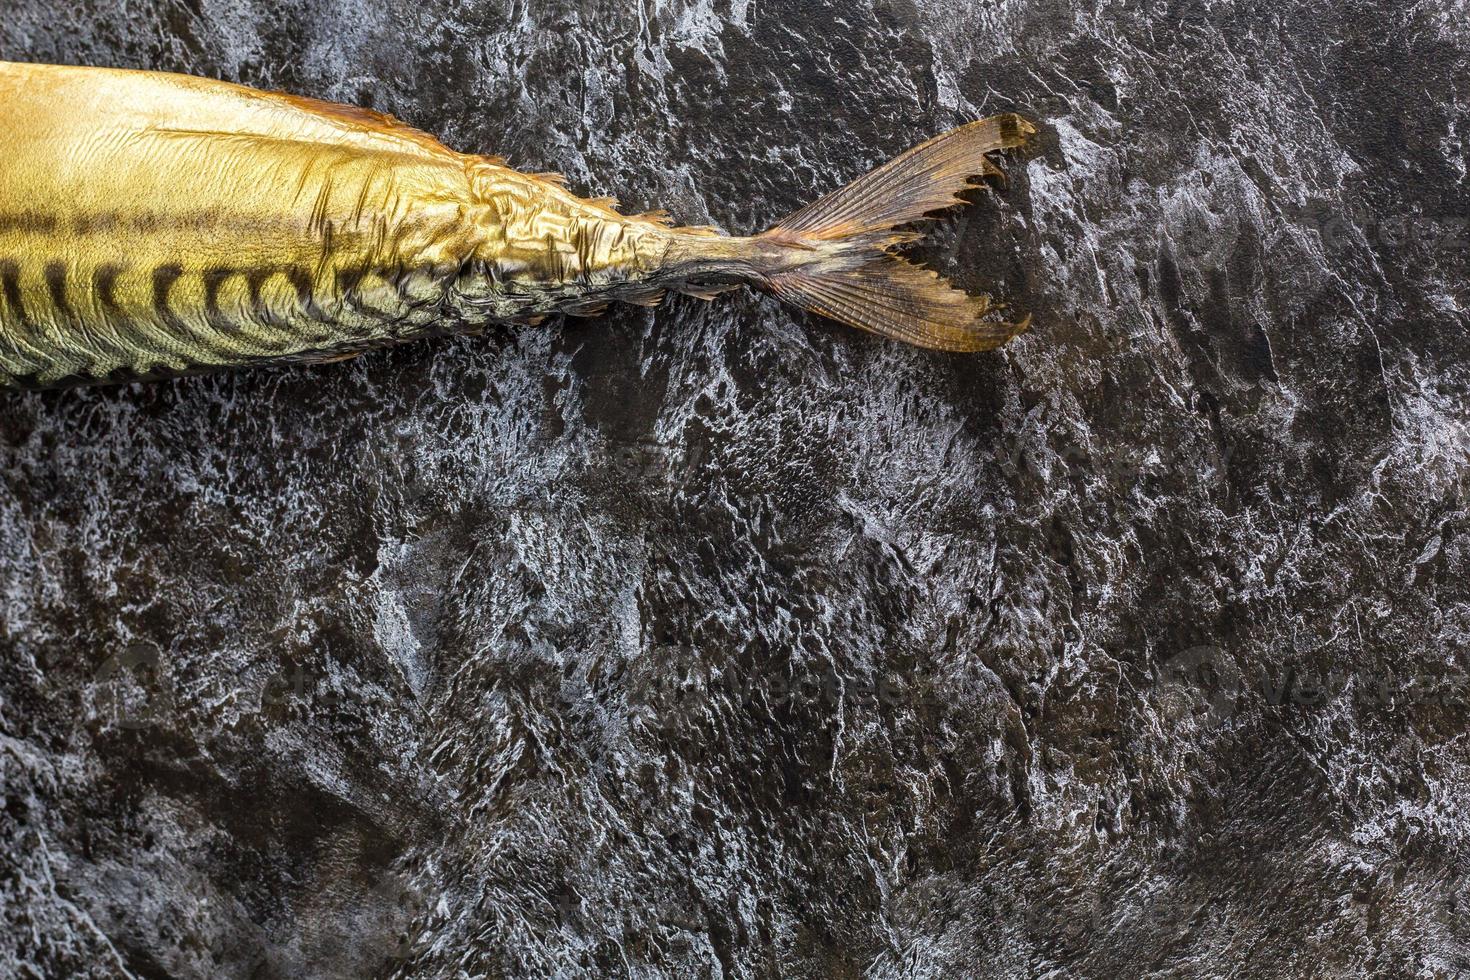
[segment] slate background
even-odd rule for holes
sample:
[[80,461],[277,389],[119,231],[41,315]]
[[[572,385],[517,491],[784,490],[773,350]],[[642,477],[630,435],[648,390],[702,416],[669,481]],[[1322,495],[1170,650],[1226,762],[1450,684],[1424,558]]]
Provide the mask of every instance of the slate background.
[[748,233],[946,126],[1001,110],[1021,110],[1043,126],[1032,156],[1008,163],[1009,185],[945,224],[921,257],[1035,315],[1035,330],[999,353],[959,358],[906,349],[743,296],[414,346],[342,364],[109,390],[0,395],[0,973],[42,977],[627,976],[1451,976],[1470,972],[1467,713],[1470,661],[1470,362],[1469,34],[1462,3],[1037,0],[631,0],[624,2],[302,0],[5,0],[0,57],[189,71],[382,108],[467,149],[567,173],[576,188]]

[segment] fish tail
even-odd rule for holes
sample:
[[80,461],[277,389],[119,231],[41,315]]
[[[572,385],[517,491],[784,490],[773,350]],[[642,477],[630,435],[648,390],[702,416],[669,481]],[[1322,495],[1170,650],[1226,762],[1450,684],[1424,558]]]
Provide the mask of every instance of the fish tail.
[[746,280],[787,303],[873,333],[935,350],[968,352],[993,349],[1029,327],[1029,317],[1016,324],[985,319],[993,309],[988,297],[968,295],[932,272],[894,254],[895,247],[922,237],[921,233],[893,230],[920,221],[932,212],[964,202],[959,193],[975,185],[973,180],[1001,173],[986,156],[995,151],[1021,146],[1037,130],[1019,115],[1004,114],[959,127],[910,150],[857,180],[803,208],[763,234],[750,239],[747,260],[755,274]]

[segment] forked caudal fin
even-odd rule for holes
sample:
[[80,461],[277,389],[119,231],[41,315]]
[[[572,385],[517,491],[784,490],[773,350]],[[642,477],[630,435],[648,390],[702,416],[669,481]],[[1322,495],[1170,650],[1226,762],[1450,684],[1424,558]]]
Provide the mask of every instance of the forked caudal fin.
[[893,230],[922,220],[932,212],[964,202],[959,193],[974,185],[974,179],[1000,174],[986,154],[1023,145],[1036,128],[1018,115],[1005,114],[968,124],[932,139],[801,210],[751,241],[757,254],[750,258],[759,285],[785,302],[876,334],[927,348],[948,351],[980,351],[995,348],[1027,328],[1030,318],[1018,324],[983,319],[992,308],[987,298],[956,290],[934,272],[915,265],[892,253],[896,246],[920,238],[919,233]]

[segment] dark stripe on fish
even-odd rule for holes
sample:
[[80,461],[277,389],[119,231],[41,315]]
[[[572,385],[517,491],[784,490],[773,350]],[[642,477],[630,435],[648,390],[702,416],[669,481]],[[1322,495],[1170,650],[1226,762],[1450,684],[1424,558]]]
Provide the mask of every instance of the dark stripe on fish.
[[153,309],[160,322],[185,346],[185,351],[171,352],[188,366],[201,363],[198,353],[219,353],[210,348],[194,333],[186,322],[168,305],[168,291],[183,275],[182,267],[175,264],[158,267],[153,271],[152,280]]
[[[132,358],[141,362],[147,355],[160,353],[155,347],[150,347],[149,338],[136,322],[121,305],[116,298],[116,288],[118,277],[128,268],[120,264],[104,263],[93,272],[93,291],[104,313],[120,339],[131,346],[127,353]],[[117,369],[117,370],[138,372],[139,367]],[[142,370],[152,370],[145,366]]]
[[168,304],[168,293],[173,284],[183,275],[183,267],[176,265],[169,265],[156,268],[152,276],[153,307],[156,314],[162,323],[177,334],[184,335],[189,333],[188,326],[174,312]]
[[13,232],[23,232],[49,234],[56,232],[60,226],[59,220],[53,215],[29,212],[22,212],[13,214],[0,214],[0,233]]
[[53,307],[59,318],[74,322],[76,318],[68,302],[66,295],[67,265],[63,261],[51,261],[44,266],[43,273]]
[[0,261],[0,291],[3,295],[8,309],[15,319],[18,326],[27,330],[30,325],[25,304],[21,292],[19,279],[20,273],[19,264],[13,260]]
[[[229,216],[211,211],[200,211],[185,213],[103,211],[96,213],[85,213],[65,218],[42,212],[24,212],[0,213],[0,234],[11,233],[52,235],[64,232],[69,235],[82,236],[113,233],[123,231],[146,233],[185,230],[207,231],[240,223]],[[253,223],[257,226],[266,224],[284,231],[299,226],[293,221],[263,219]]]
[[47,263],[42,270],[51,302],[59,322],[64,324],[80,338],[82,342],[74,345],[78,352],[91,359],[94,367],[98,361],[106,362],[129,358],[134,353],[125,346],[121,346],[106,335],[105,329],[94,329],[74,307],[68,297],[68,265],[65,261],[55,260]]
[[289,331],[293,325],[271,308],[264,298],[262,290],[265,282],[276,274],[276,269],[267,267],[245,270],[251,307],[255,316],[263,323],[278,330]]
[[206,320],[211,327],[228,335],[234,335],[240,332],[241,326],[224,314],[219,303],[219,293],[224,283],[232,276],[237,274],[236,270],[225,267],[217,267],[204,272],[202,276],[205,294],[205,312]]
[[360,288],[369,271],[365,266],[343,269],[339,269],[336,274],[335,283],[337,291],[347,305],[358,312],[371,316],[382,316],[381,312],[365,303],[360,294]]
[[4,356],[22,371],[13,375],[13,382],[24,385],[27,376],[41,371],[53,361],[48,352],[37,348],[33,342],[33,336],[20,288],[20,268],[17,261],[0,259],[0,344],[8,351]]
[[258,310],[262,308],[258,286],[248,271],[225,267],[219,267],[206,271],[203,275],[205,295],[205,317],[210,326],[225,336],[239,338],[269,354],[277,354],[290,350],[293,346],[287,338],[274,338],[247,331],[245,324],[235,321],[225,314],[220,304],[220,292],[224,285],[231,277],[242,276],[246,279],[251,291],[252,305]]
[[252,309],[261,322],[282,332],[283,336],[280,341],[280,350],[298,349],[303,343],[322,343],[332,338],[330,332],[308,330],[306,321],[293,319],[271,308],[264,298],[262,290],[265,282],[275,275],[284,274],[295,287],[296,279],[289,270],[281,268],[257,268],[246,271]]
[[335,324],[335,320],[331,317],[318,305],[315,294],[313,277],[307,272],[299,267],[291,267],[285,270],[285,274],[296,292],[303,311],[312,319],[324,324]]
[[117,264],[104,264],[95,269],[93,287],[102,309],[110,319],[119,324],[126,323],[128,318],[115,297],[116,280],[126,268]]

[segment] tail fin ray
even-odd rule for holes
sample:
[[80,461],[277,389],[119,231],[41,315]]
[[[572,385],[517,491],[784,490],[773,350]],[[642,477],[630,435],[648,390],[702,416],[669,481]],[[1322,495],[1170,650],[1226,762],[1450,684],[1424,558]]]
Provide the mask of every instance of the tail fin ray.
[[957,291],[938,275],[890,253],[891,248],[920,236],[897,228],[925,219],[930,213],[963,202],[959,194],[980,178],[1000,173],[986,154],[1022,145],[1036,128],[1017,115],[1002,115],[972,123],[932,139],[793,214],[756,240],[793,246],[787,259],[764,271],[765,286],[781,300],[864,330],[927,348],[950,351],[977,351],[995,348],[1028,327],[1030,318],[1016,325],[982,319],[993,309],[987,298]]
[[842,188],[815,201],[778,224],[776,230],[804,237],[827,239],[886,230],[923,219],[928,213],[962,203],[959,193],[974,185],[973,178],[998,175],[1000,171],[985,156],[990,152],[1022,146],[1035,131],[1035,126],[1016,114],[1005,114],[974,122],[942,134],[906,152]]
[[875,262],[843,274],[786,273],[772,278],[772,291],[783,301],[867,331],[925,348],[961,352],[993,349],[1028,327],[1029,323],[1011,324],[981,319],[992,309],[986,296],[972,296],[949,286],[938,274],[897,257],[885,256]]

